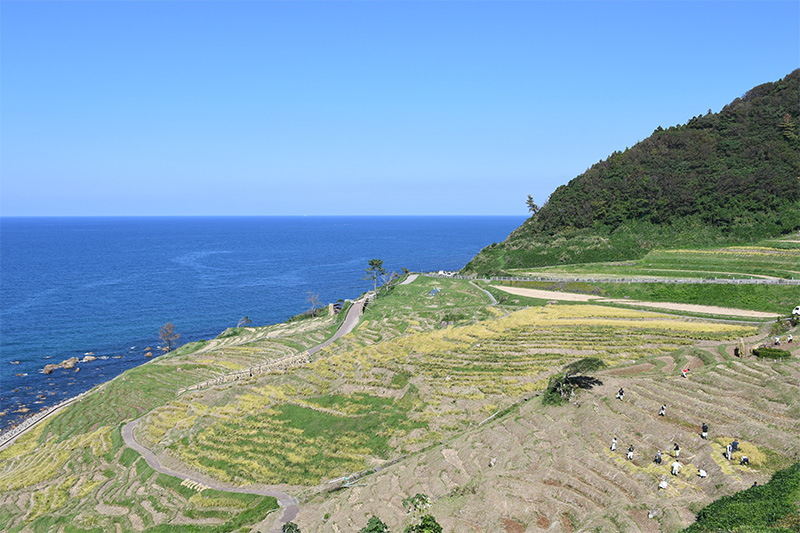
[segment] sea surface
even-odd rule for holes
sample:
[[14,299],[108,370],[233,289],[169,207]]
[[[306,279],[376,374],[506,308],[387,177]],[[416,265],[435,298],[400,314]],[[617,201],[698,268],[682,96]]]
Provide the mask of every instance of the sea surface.
[[[524,221],[524,217],[194,217],[0,218],[0,414],[0,429],[5,429],[40,410],[86,390],[148,360],[144,353],[158,354],[158,329],[168,322],[173,323],[182,343],[212,338],[247,315],[254,326],[277,323],[308,309],[308,292],[317,294],[323,303],[355,298],[372,286],[363,279],[369,259],[382,259],[388,271],[459,270],[483,247],[503,239]],[[40,373],[45,365],[91,353],[99,359],[78,365],[81,371],[59,369],[48,375]]]

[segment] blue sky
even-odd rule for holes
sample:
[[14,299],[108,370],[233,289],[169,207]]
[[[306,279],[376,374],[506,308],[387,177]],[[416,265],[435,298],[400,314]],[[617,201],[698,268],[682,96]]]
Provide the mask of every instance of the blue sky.
[[586,170],[592,164],[649,136],[657,126],[676,125],[710,109],[716,111],[755,85],[779,79],[800,66],[800,2],[619,2],[456,2],[274,2],[268,1],[18,2],[2,0],[0,23],[0,215],[230,215],[431,214],[523,215],[527,193],[543,204],[553,189]]

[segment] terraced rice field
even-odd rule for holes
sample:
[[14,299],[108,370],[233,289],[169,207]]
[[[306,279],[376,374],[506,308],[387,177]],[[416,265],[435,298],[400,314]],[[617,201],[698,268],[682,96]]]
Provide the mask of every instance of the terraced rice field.
[[[800,362],[761,361],[754,358],[738,359],[716,351],[716,343],[706,343],[708,349],[700,360],[697,349],[684,348],[669,356],[652,356],[626,367],[616,367],[597,374],[604,385],[578,394],[575,402],[559,407],[544,407],[538,402],[525,402],[508,414],[373,475],[357,487],[305,503],[298,525],[318,531],[351,531],[364,526],[366,516],[377,515],[394,531],[410,523],[401,500],[422,491],[433,498],[432,512],[446,531],[679,531],[694,519],[693,511],[719,497],[768,480],[772,472],[800,458],[800,396]],[[740,451],[730,462],[723,456],[724,445],[736,438],[751,460],[751,466],[739,466]],[[673,477],[669,472],[675,441],[681,446],[679,475]],[[709,424],[710,440],[700,439],[701,423]],[[623,403],[613,397],[620,386],[627,391]],[[664,463],[657,465],[652,461],[658,449],[663,452]],[[691,364],[690,378],[681,378],[679,369]],[[634,460],[628,461],[624,456],[629,445],[634,445]],[[616,453],[608,448],[614,435],[620,440]],[[667,404],[666,418],[657,416],[661,404]],[[709,475],[704,480],[697,475],[701,467]],[[664,491],[657,487],[662,479],[669,483]],[[321,516],[330,516],[321,527]]]
[[[662,314],[587,305],[554,305],[517,311],[503,317],[472,324],[404,335],[370,345],[325,350],[318,360],[289,376],[266,376],[244,386],[222,387],[217,394],[190,393],[153,411],[138,434],[148,444],[204,474],[236,483],[277,483],[311,485],[356,472],[440,442],[531,396],[544,387],[550,373],[578,357],[597,356],[615,366],[649,356],[667,354],[702,340],[733,339],[755,333],[754,327],[719,323],[690,322]],[[191,420],[191,424],[175,424],[181,418]],[[310,428],[333,428],[319,432]]]
[[[691,519],[691,507],[763,479],[792,457],[800,457],[796,438],[800,416],[798,363],[733,359],[732,350],[742,336],[750,346],[760,340],[756,325],[682,318],[671,315],[609,307],[559,304],[524,308],[507,304],[493,305],[486,294],[467,281],[421,278],[372,303],[357,330],[315,355],[308,366],[175,396],[180,387],[301,351],[327,338],[337,326],[335,318],[321,318],[262,328],[241,328],[184,348],[128,372],[50,418],[0,453],[0,531],[103,530],[165,530],[183,525],[202,531],[256,527],[276,504],[271,498],[205,490],[202,485],[155,473],[137,453],[123,445],[119,429],[124,421],[143,417],[135,436],[160,454],[161,463],[195,471],[193,478],[235,484],[277,484],[307,499],[297,520],[304,531],[355,531],[364,526],[369,513],[378,515],[396,531],[408,523],[400,500],[422,491],[434,497],[433,513],[448,531],[521,531],[527,528],[574,530],[591,527],[653,531],[645,510],[658,509],[657,528],[670,532]],[[543,408],[535,398],[553,372],[582,357],[600,357],[611,366],[599,375],[605,385],[578,395],[577,403],[555,408]],[[654,487],[667,470],[650,464],[650,454],[680,440],[687,464],[665,492]],[[386,468],[346,491],[319,493],[328,480],[378,466]],[[737,437],[753,457],[750,469],[729,463],[719,455],[725,439]],[[637,449],[634,462],[606,449],[613,434]],[[702,442],[696,434],[703,420],[711,424],[712,440]],[[617,387],[625,385],[626,402],[612,400]],[[710,477],[699,482],[694,467],[706,468]],[[656,416],[660,403],[668,403],[667,417]],[[691,367],[691,379],[680,378],[680,368]]]
[[[0,531],[52,531],[66,526],[105,531],[146,529],[169,523],[197,526],[198,530],[220,528],[228,530],[262,520],[278,503],[272,498],[242,494],[199,491],[181,484],[181,479],[158,475],[132,450],[123,447],[120,432],[121,422],[135,418],[174,398],[179,387],[215,376],[236,367],[246,367],[310,347],[336,327],[333,319],[324,318],[266,328],[251,328],[234,336],[191,344],[125,373],[43,422],[0,453]],[[186,428],[189,421],[179,416],[174,422]]]
[[181,480],[155,473],[134,450],[123,448],[118,428],[103,427],[93,432],[59,441],[54,435],[42,442],[45,433],[43,426],[19,438],[21,442],[0,452],[0,528],[4,531],[55,531],[67,526],[74,530],[123,531],[152,529],[161,524],[180,524],[211,528],[216,526],[230,531],[238,525],[262,519],[270,511],[277,508],[277,502],[272,498],[242,494],[224,493],[181,485]]
[[654,250],[641,259],[616,263],[597,263],[582,265],[557,266],[532,269],[517,269],[512,272],[521,275],[525,273],[537,274],[558,273],[577,275],[592,275],[612,277],[623,276],[635,276],[680,278],[684,277],[693,278],[748,278],[752,277],[794,279],[800,278],[800,243],[787,240],[773,240],[757,246],[741,246],[704,250]]

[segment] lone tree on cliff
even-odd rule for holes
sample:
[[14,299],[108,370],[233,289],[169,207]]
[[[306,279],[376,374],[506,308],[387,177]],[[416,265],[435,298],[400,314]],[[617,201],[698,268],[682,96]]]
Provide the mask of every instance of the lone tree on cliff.
[[322,302],[320,298],[319,293],[315,293],[311,291],[306,291],[306,301],[310,306],[309,314],[312,316],[316,316],[316,310],[322,306]]
[[368,267],[369,268],[365,269],[366,275],[362,279],[366,280],[373,281],[374,285],[373,291],[377,291],[377,283],[380,276],[386,275],[386,270],[383,266],[383,261],[380,259],[370,259],[368,262]]
[[159,339],[164,343],[161,347],[161,349],[165,354],[171,351],[175,343],[181,336],[180,334],[174,332],[174,325],[170,322],[169,322],[159,329]]
[[536,215],[539,212],[540,208],[534,201],[532,197],[533,196],[529,194],[527,197],[526,204],[528,208],[532,215]]

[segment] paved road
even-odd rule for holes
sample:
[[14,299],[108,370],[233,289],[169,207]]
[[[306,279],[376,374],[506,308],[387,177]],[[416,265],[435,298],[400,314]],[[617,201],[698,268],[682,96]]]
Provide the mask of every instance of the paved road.
[[398,285],[406,285],[411,283],[416,280],[419,275],[420,274],[409,274],[405,280]]
[[334,335],[329,339],[318,345],[307,350],[310,356],[311,355],[331,344],[346,334],[352,331],[358,323],[363,309],[364,301],[363,299],[354,301],[347,314],[344,321]]
[[497,301],[493,295],[487,290],[482,288],[476,284],[475,283],[474,281],[470,281],[471,286],[472,285],[479,290],[480,290],[486,294],[491,299],[491,303],[490,306],[492,306],[497,305]]
[[296,499],[285,493],[276,490],[251,487],[239,487],[208,479],[199,479],[188,472],[182,472],[163,466],[153,452],[138,443],[133,435],[133,431],[141,419],[137,419],[126,424],[122,429],[122,436],[125,444],[139,453],[154,470],[172,476],[197,482],[215,490],[231,492],[255,494],[275,497],[283,510],[282,515],[271,531],[280,532],[283,524],[295,519],[300,510]]

